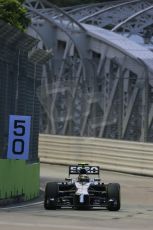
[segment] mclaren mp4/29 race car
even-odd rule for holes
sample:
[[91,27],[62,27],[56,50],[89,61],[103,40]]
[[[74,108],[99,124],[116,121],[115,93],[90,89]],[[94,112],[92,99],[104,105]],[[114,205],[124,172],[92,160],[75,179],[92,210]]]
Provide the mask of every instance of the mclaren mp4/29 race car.
[[105,184],[101,182],[100,175],[100,168],[97,166],[90,166],[87,164],[80,164],[76,165],[69,165],[69,177],[64,179],[66,180],[62,182],[49,182],[46,184],[44,200],[44,208],[48,210],[52,210],[57,209],[63,207],[71,207],[75,209],[86,209],[96,207],[103,207],[111,211],[118,211],[120,208],[120,185],[117,183],[111,183]]

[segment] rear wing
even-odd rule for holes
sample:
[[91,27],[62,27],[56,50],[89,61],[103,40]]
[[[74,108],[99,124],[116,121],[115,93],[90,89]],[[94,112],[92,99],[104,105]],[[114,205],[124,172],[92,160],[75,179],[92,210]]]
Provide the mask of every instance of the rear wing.
[[86,171],[87,174],[94,175],[98,175],[100,174],[100,170],[99,166],[94,166],[80,165],[70,165],[69,168],[69,175],[72,174],[70,175],[75,175],[80,174],[80,170],[82,170],[82,169]]

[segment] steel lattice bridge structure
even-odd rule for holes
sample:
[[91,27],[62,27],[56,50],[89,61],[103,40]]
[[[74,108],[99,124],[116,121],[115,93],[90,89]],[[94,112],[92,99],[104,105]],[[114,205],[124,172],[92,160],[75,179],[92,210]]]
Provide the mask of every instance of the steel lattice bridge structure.
[[48,63],[44,66],[43,70],[42,83],[41,88],[37,89],[37,95],[41,103],[42,108],[40,130],[41,133],[45,133],[63,135],[96,137],[103,138],[124,139],[131,140],[152,142],[153,132],[153,49],[152,41],[153,23],[153,0],[148,0],[116,1],[71,7],[59,8],[45,0],[26,0],[25,5],[28,10],[28,16],[33,20],[28,32],[40,40],[39,45],[51,53],[51,57]]

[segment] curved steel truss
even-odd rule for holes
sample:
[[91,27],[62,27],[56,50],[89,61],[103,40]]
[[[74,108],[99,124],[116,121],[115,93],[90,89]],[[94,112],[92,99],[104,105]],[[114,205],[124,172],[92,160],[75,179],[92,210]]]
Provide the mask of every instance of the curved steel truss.
[[103,28],[112,28],[118,24],[120,22],[124,20],[128,17],[143,9],[148,8],[146,7],[150,6],[149,2],[145,1],[135,0],[131,1],[127,1],[117,4],[113,6],[107,7],[104,9],[100,10],[92,15],[88,15],[87,17],[81,19],[80,21],[89,24],[96,25]]
[[144,33],[144,29],[149,27],[152,26],[153,22],[153,5],[150,6],[140,11],[127,18],[113,28],[112,31],[118,31],[122,32],[123,35],[125,33],[128,34],[128,38],[131,34],[138,34],[143,35]]
[[[80,6],[77,10],[68,9],[64,11],[46,1],[27,1],[25,5],[29,11],[28,16],[32,18],[32,28],[38,33],[44,44],[44,48],[52,50],[52,57],[48,65],[44,66],[42,81],[42,86],[37,91],[38,96],[42,106],[41,125],[41,132],[56,134],[90,136],[148,141],[152,141],[153,133],[153,69],[152,65],[153,61],[153,53],[122,36],[105,29],[99,28],[114,23],[110,29],[114,28],[118,25],[122,27],[121,21],[130,23],[131,16],[142,12],[146,13],[152,11],[146,9],[152,8],[152,1],[135,1],[117,2],[108,4],[96,4],[91,6]],[[91,16],[84,15],[80,16],[72,17],[80,11],[85,12],[85,9],[92,9]],[[101,25],[92,21],[91,19],[98,20]],[[111,14],[114,16],[114,20],[108,16]],[[103,22],[100,21],[100,17],[103,17]],[[117,15],[117,12],[122,12],[122,14]],[[91,20],[91,23],[85,23]],[[144,22],[142,27],[146,26]]]

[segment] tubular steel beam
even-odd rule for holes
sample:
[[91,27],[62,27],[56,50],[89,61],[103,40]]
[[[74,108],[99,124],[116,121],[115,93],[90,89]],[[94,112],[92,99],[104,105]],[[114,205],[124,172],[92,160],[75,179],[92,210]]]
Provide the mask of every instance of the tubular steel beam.
[[[80,21],[81,19],[89,16],[97,13],[103,9],[107,8],[112,7],[121,3],[123,2],[121,1],[109,1],[111,2],[107,2],[99,3],[91,4],[81,7],[76,7],[78,8],[71,10],[73,11],[69,11],[69,14],[75,18],[76,20]],[[134,0],[130,0],[132,1]]]
[[94,18],[94,19],[98,16],[104,14],[106,12],[108,13],[110,10],[112,14],[112,10],[117,9],[120,7],[130,5],[133,3],[138,3],[141,1],[139,0],[132,0],[134,1],[123,2],[118,4],[112,5],[114,6],[107,7],[104,9],[102,9],[98,11],[93,14],[88,15],[85,17],[80,19],[79,21],[82,22],[87,22],[89,19]]
[[[153,16],[151,13],[149,16],[145,21],[145,16],[147,12],[149,15],[149,11],[153,10],[153,5],[151,6],[150,6],[134,14],[123,21],[117,25],[112,29],[113,32],[117,31],[122,28],[122,30],[127,32],[127,29],[130,34],[135,33],[142,32],[144,28],[145,27],[152,24],[153,22]],[[142,19],[137,17],[143,17],[143,20],[140,20]],[[137,18],[137,22],[136,20]]]
[[[40,90],[39,98],[47,116],[47,132],[54,134],[102,137],[146,141],[151,140],[153,133],[153,83],[152,78],[153,70],[152,66],[153,54],[144,48],[115,33],[94,26],[81,23],[53,5],[48,3],[44,0],[45,8],[41,9],[41,5],[36,5],[37,9],[27,6],[34,21],[33,26],[49,49],[52,48],[54,53],[49,65],[44,72],[44,82]],[[152,10],[151,1],[135,1],[120,2],[120,3],[91,15],[92,18],[98,19],[100,13],[103,17],[106,13],[115,11],[116,15],[117,10],[125,8],[125,10],[128,5],[134,7],[128,10],[127,15],[119,15],[118,20],[123,16],[124,20],[128,16],[142,11],[144,16],[146,9]],[[86,6],[81,8],[87,9]]]

